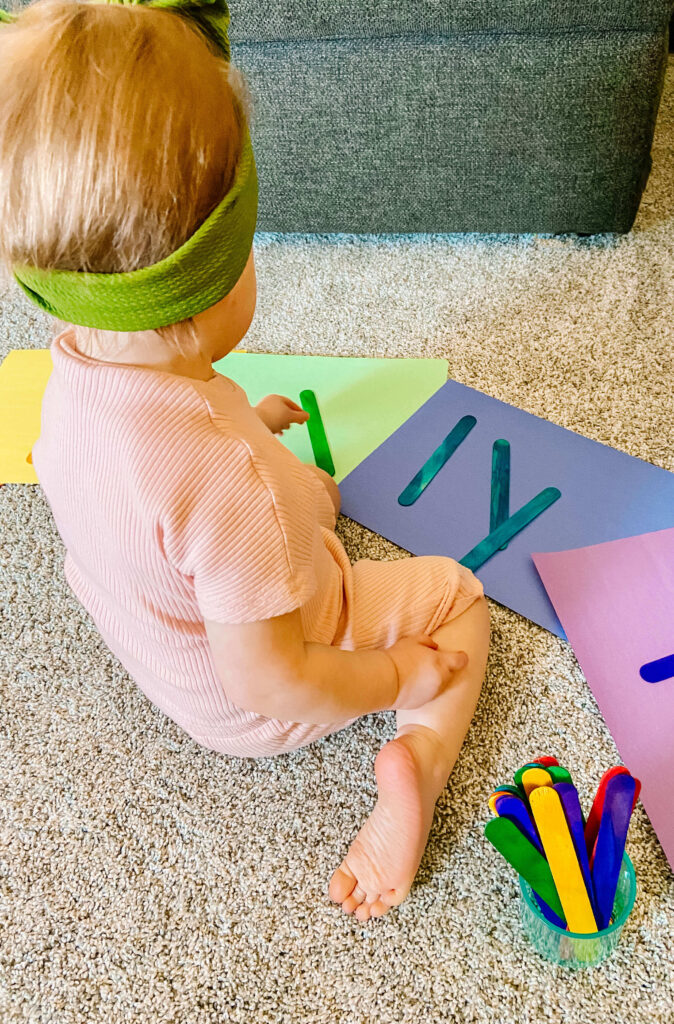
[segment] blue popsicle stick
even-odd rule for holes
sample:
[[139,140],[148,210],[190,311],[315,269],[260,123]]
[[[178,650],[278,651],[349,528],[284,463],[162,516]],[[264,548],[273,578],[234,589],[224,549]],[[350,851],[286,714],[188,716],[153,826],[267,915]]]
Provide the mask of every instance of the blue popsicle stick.
[[475,572],[479,568],[498,551],[503,543],[509,541],[562,496],[558,488],[550,487],[543,490],[492,532],[461,559],[460,563]]
[[[494,442],[492,450],[492,469],[490,515],[490,533],[509,518],[510,470],[510,443],[504,439],[499,439]],[[506,550],[508,543],[501,545],[500,550]]]
[[462,417],[401,493],[398,498],[399,504],[405,506],[412,505],[419,497],[423,491],[427,487],[471,431],[477,422],[475,416],[467,415]]
[[642,679],[649,683],[655,683],[663,681],[670,678],[674,678],[674,654],[652,661],[641,666],[639,672]]
[[579,797],[575,786],[570,783],[557,783],[552,786],[559,795],[565,815],[594,916],[597,920],[596,900],[584,835],[585,823]]
[[544,851],[532,818],[528,809],[523,800],[510,794],[505,795],[496,799],[496,808],[499,817],[507,817],[514,822],[525,836],[540,853],[544,856]]
[[633,804],[636,785],[635,779],[629,774],[619,774],[610,779],[606,785],[603,808],[596,842],[592,870],[592,878],[595,890],[597,910],[597,924],[599,929],[607,928],[610,922]]
[[[540,854],[544,857],[544,852],[534,823],[527,806],[521,798],[504,793],[504,797],[497,798],[496,803],[497,812],[499,817],[507,818],[512,821]],[[566,922],[555,913],[537,893],[533,892],[534,898],[544,917],[559,928],[566,928]]]

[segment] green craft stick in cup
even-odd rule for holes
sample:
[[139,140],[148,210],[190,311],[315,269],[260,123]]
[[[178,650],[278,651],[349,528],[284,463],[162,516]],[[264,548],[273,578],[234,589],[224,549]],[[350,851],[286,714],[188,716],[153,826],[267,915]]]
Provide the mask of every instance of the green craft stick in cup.
[[633,908],[636,895],[636,877],[630,858],[624,853],[615,899],[611,924],[605,929],[595,933],[583,934],[562,930],[544,918],[534,900],[533,893],[529,885],[520,877],[521,900],[520,913],[523,930],[537,951],[551,962],[574,969],[597,966],[611,954],[618,944],[622,930]]

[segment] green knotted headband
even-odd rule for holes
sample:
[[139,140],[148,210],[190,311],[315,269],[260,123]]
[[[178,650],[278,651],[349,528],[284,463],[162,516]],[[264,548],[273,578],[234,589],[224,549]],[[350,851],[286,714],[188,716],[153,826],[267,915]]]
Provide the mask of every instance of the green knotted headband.
[[[249,258],[257,217],[258,183],[254,156],[249,131],[245,125],[243,147],[232,187],[219,204],[186,242],[162,261],[130,272],[100,273],[52,269],[45,270],[24,265],[13,265],[12,271],[19,285],[31,301],[61,320],[75,324],[116,331],[138,331],[176,323],[209,307],[230,292],[238,280]],[[97,0],[97,2],[140,3],[184,14],[217,48],[228,61],[230,56],[228,35],[229,11],[225,0]],[[0,10],[0,21],[15,20],[8,13]]]

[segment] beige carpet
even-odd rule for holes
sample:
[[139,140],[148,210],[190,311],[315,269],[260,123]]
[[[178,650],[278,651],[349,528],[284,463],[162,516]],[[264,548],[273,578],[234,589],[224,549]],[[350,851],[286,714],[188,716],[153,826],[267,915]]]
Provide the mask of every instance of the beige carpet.
[[[641,805],[628,837],[639,885],[638,902],[616,955],[598,970],[577,974],[547,965],[521,936],[515,879],[482,836],[488,792],[534,754],[553,753],[572,770],[586,805],[602,771],[617,761],[616,750],[568,645],[492,601],[493,643],[484,693],[459,764],[440,803],[417,883],[402,908],[365,925],[343,915],[325,896],[329,876],[376,799],[372,759],[394,730],[393,714],[372,716],[308,749],[276,759],[234,760],[201,749],[145,700],[101,640],[63,581],[61,544],[39,487],[0,487],[1,682],[0,1017],[4,1022],[179,1024],[283,1022],[433,1022],[665,1024],[672,1021],[674,1001],[674,880]],[[658,123],[653,172],[634,231],[621,239],[478,237],[345,238],[260,236],[256,244],[260,304],[245,346],[254,350],[317,354],[447,357],[454,379],[673,471],[674,65]],[[2,297],[0,355],[15,347],[44,347],[50,334],[47,319],[16,292]],[[351,556],[399,557],[403,553],[345,519],[339,527]]]

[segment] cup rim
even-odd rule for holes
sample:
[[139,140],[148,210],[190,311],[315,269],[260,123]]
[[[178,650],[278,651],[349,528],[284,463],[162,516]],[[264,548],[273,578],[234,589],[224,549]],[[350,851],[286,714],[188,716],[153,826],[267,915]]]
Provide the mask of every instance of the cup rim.
[[533,890],[523,878],[519,876],[521,894],[528,907],[539,920],[544,923],[549,930],[565,937],[575,939],[594,940],[607,936],[624,925],[634,906],[636,895],[636,876],[632,862],[625,851],[621,866],[626,866],[629,878],[629,894],[622,912],[614,922],[603,930],[589,933],[582,933],[574,932],[561,928],[548,920],[543,915],[530,894]]

